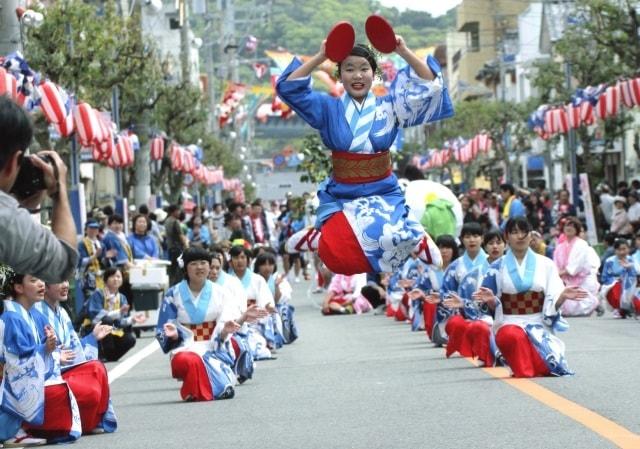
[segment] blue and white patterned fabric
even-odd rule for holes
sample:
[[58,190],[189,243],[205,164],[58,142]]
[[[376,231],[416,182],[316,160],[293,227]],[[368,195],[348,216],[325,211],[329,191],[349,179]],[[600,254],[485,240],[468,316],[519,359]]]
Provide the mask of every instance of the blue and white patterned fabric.
[[636,290],[638,273],[636,270],[635,264],[631,256],[627,256],[626,260],[629,266],[625,268],[621,265],[618,257],[615,255],[608,257],[603,266],[601,275],[602,287],[601,294],[606,297],[606,295],[616,281],[620,280],[622,287],[620,301],[620,308],[630,312],[634,311],[633,300]]
[[491,325],[492,321],[488,307],[484,304],[478,304],[472,298],[473,293],[480,287],[482,279],[483,279],[489,268],[489,263],[476,267],[468,272],[461,280],[459,288],[459,293],[464,302],[463,314],[466,318],[471,320],[486,319]]
[[[400,128],[422,125],[453,116],[453,108],[437,60],[429,55],[426,62],[436,77],[433,81],[421,79],[409,65],[399,71],[386,96],[374,97],[370,92],[360,110],[347,94],[338,99],[312,90],[311,76],[287,81],[288,76],[302,64],[298,57],[294,59],[278,79],[276,89],[278,96],[312,127],[318,130],[325,146],[334,151],[368,154],[390,150]],[[418,222],[409,216],[407,207],[396,177],[392,174],[381,180],[358,185],[339,183],[331,176],[320,184],[318,194],[320,204],[317,210],[316,228],[320,228],[334,213],[343,211],[374,272],[394,272],[401,266],[424,235],[424,230]]]
[[[45,350],[45,345],[40,340],[33,317],[20,305],[12,301],[4,300],[4,311],[0,318],[0,363],[4,364],[0,410],[5,413],[21,417],[23,421],[35,425],[41,425],[44,419],[44,389],[46,372],[51,369],[54,360]],[[12,437],[15,432],[7,437]]]
[[[496,335],[502,325],[515,325],[523,328],[535,348],[546,363],[552,375],[561,376],[571,374],[564,357],[564,344],[553,332],[564,326],[563,320],[560,313],[556,309],[556,302],[565,287],[552,260],[528,250],[522,264],[518,264],[512,252],[508,250],[505,256],[492,263],[482,282],[482,286],[488,288],[493,291],[496,301],[494,328]],[[501,303],[499,299],[504,293],[509,294],[525,293],[529,291],[544,293],[544,301],[541,313],[522,315],[507,315],[503,313]]]
[[[481,249],[474,259],[471,259],[466,252],[460,257],[451,263],[445,272],[443,283],[441,290],[441,298],[444,299],[448,293],[452,292],[459,295],[464,301],[464,296],[460,289],[462,284],[463,279],[467,273],[478,267],[484,270],[488,269],[487,254]],[[436,322],[443,323],[452,315],[458,312],[454,309],[450,309],[444,306],[442,302],[438,304]]]
[[[164,298],[160,309],[156,331],[156,337],[163,351],[173,356],[176,352],[187,351],[198,354],[202,359],[208,374],[212,389],[215,398],[220,398],[221,394],[225,392],[226,387],[233,387],[236,381],[236,377],[232,370],[235,357],[228,337],[222,341],[221,331],[226,321],[233,319],[225,305],[231,302],[227,297],[230,291],[210,281],[205,281],[205,286],[197,298],[193,297],[185,280],[169,289]],[[191,324],[195,325],[214,321],[218,323],[210,340],[206,342],[194,342],[193,333],[182,324]],[[179,335],[177,340],[172,340],[166,337],[163,326],[167,323],[175,324]]]
[[[10,429],[3,429],[0,433],[13,432],[4,439],[12,437],[18,431],[13,429],[16,421],[3,415],[8,414],[32,425],[43,425],[45,408],[45,387],[50,383],[55,384],[64,383],[61,378],[59,364],[55,359],[60,356],[58,349],[49,355],[45,350],[44,337],[44,327],[40,332],[38,328],[42,323],[35,315],[35,311],[27,310],[15,301],[4,301],[5,312],[0,316],[0,363],[4,364],[0,410],[0,421],[8,425]],[[67,435],[48,440],[49,443],[71,442],[78,439],[82,432],[79,409],[73,394],[67,385],[69,403],[72,419],[71,427]]]
[[80,339],[75,330],[72,322],[66,310],[59,306],[55,310],[45,301],[41,301],[34,305],[35,310],[43,316],[47,324],[51,325],[55,332],[58,340],[58,344],[65,348],[74,351],[75,357],[70,366],[89,360],[98,360],[98,343],[93,334],[91,333]]
[[[45,300],[34,304],[34,317],[36,321],[41,324],[39,327],[43,328],[45,324],[49,325],[54,329],[58,341],[58,345],[65,349],[69,349],[73,351],[76,356],[70,365],[60,366],[60,372],[62,373],[86,361],[90,361],[97,360],[99,352],[98,347],[98,343],[93,333],[90,333],[82,339],[80,339],[73,326],[71,319],[65,309],[59,306],[54,310]],[[117,426],[117,418],[112,403],[110,397],[108,408],[101,420],[99,427],[108,433],[116,432]],[[41,338],[45,337],[42,332]]]

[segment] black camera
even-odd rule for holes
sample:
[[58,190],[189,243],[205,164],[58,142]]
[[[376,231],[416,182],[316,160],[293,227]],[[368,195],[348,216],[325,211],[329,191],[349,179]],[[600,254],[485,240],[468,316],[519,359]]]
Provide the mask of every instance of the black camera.
[[[23,200],[30,197],[38,192],[47,189],[45,182],[43,171],[32,163],[31,156],[25,156],[22,159],[19,171],[14,184],[10,192],[19,200]],[[35,156],[52,165],[55,163],[49,155],[37,155]]]

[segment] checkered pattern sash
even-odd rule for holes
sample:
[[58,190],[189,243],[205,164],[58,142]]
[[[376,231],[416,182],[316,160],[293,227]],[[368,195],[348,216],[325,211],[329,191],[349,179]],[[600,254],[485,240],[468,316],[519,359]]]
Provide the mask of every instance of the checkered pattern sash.
[[193,332],[194,337],[194,341],[198,342],[201,341],[208,341],[213,334],[216,326],[216,321],[211,321],[207,322],[204,322],[200,324],[185,324],[185,326]]
[[510,294],[503,293],[501,297],[502,308],[505,315],[525,315],[541,313],[543,309],[544,297],[544,292],[535,292],[529,291],[524,293]]

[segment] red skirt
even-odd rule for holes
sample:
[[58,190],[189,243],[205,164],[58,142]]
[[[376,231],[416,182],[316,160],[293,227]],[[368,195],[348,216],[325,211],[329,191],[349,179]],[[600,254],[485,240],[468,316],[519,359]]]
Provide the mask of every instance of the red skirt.
[[525,331],[521,327],[514,325],[504,325],[498,331],[496,335],[496,343],[502,355],[513,372],[515,377],[523,378],[548,376],[550,372],[544,361],[531,343]]
[[24,427],[27,432],[35,437],[48,439],[63,438],[69,435],[72,425],[72,414],[69,396],[69,388],[67,384],[59,384],[55,385],[50,385],[45,387],[45,408],[43,424],[38,426],[26,425]]
[[372,272],[373,270],[360,245],[348,221],[343,212],[337,212],[330,217],[321,227],[321,235],[318,248],[318,255],[325,265],[334,273],[349,275]]
[[461,315],[452,315],[447,321],[445,329],[448,336],[448,342],[446,346],[446,358],[450,357],[453,353],[458,352],[464,357],[472,357],[472,351],[468,339],[465,338],[465,334],[470,322],[465,320]]
[[494,366],[494,358],[490,343],[491,335],[491,329],[490,325],[483,321],[479,320],[475,320],[470,322],[467,328],[465,336],[471,348],[472,355],[484,363],[484,366]]
[[100,361],[91,361],[65,371],[62,376],[69,386],[77,401],[81,418],[82,428],[84,433],[90,432],[100,424],[102,418],[108,407],[108,403],[110,394],[107,373],[105,366]]
[[210,401],[214,399],[211,385],[203,359],[197,354],[192,352],[184,351],[175,354],[171,361],[172,377],[182,381],[183,383],[180,392],[183,400],[202,401]]
[[423,303],[423,314],[424,320],[425,330],[430,340],[432,340],[433,332],[433,328],[435,323],[435,319],[437,310],[437,305],[429,303],[425,301]]

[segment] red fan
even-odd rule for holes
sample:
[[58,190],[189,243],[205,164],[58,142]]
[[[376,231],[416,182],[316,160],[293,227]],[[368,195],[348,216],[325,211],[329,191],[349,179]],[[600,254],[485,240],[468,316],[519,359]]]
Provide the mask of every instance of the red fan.
[[328,34],[326,41],[325,52],[328,58],[335,62],[341,62],[348,56],[353,48],[355,41],[355,32],[352,25],[348,22],[342,21],[335,24]]
[[395,50],[397,45],[395,32],[390,24],[384,17],[377,15],[371,15],[366,19],[365,27],[366,35],[373,46],[379,51],[383,53],[391,53]]

